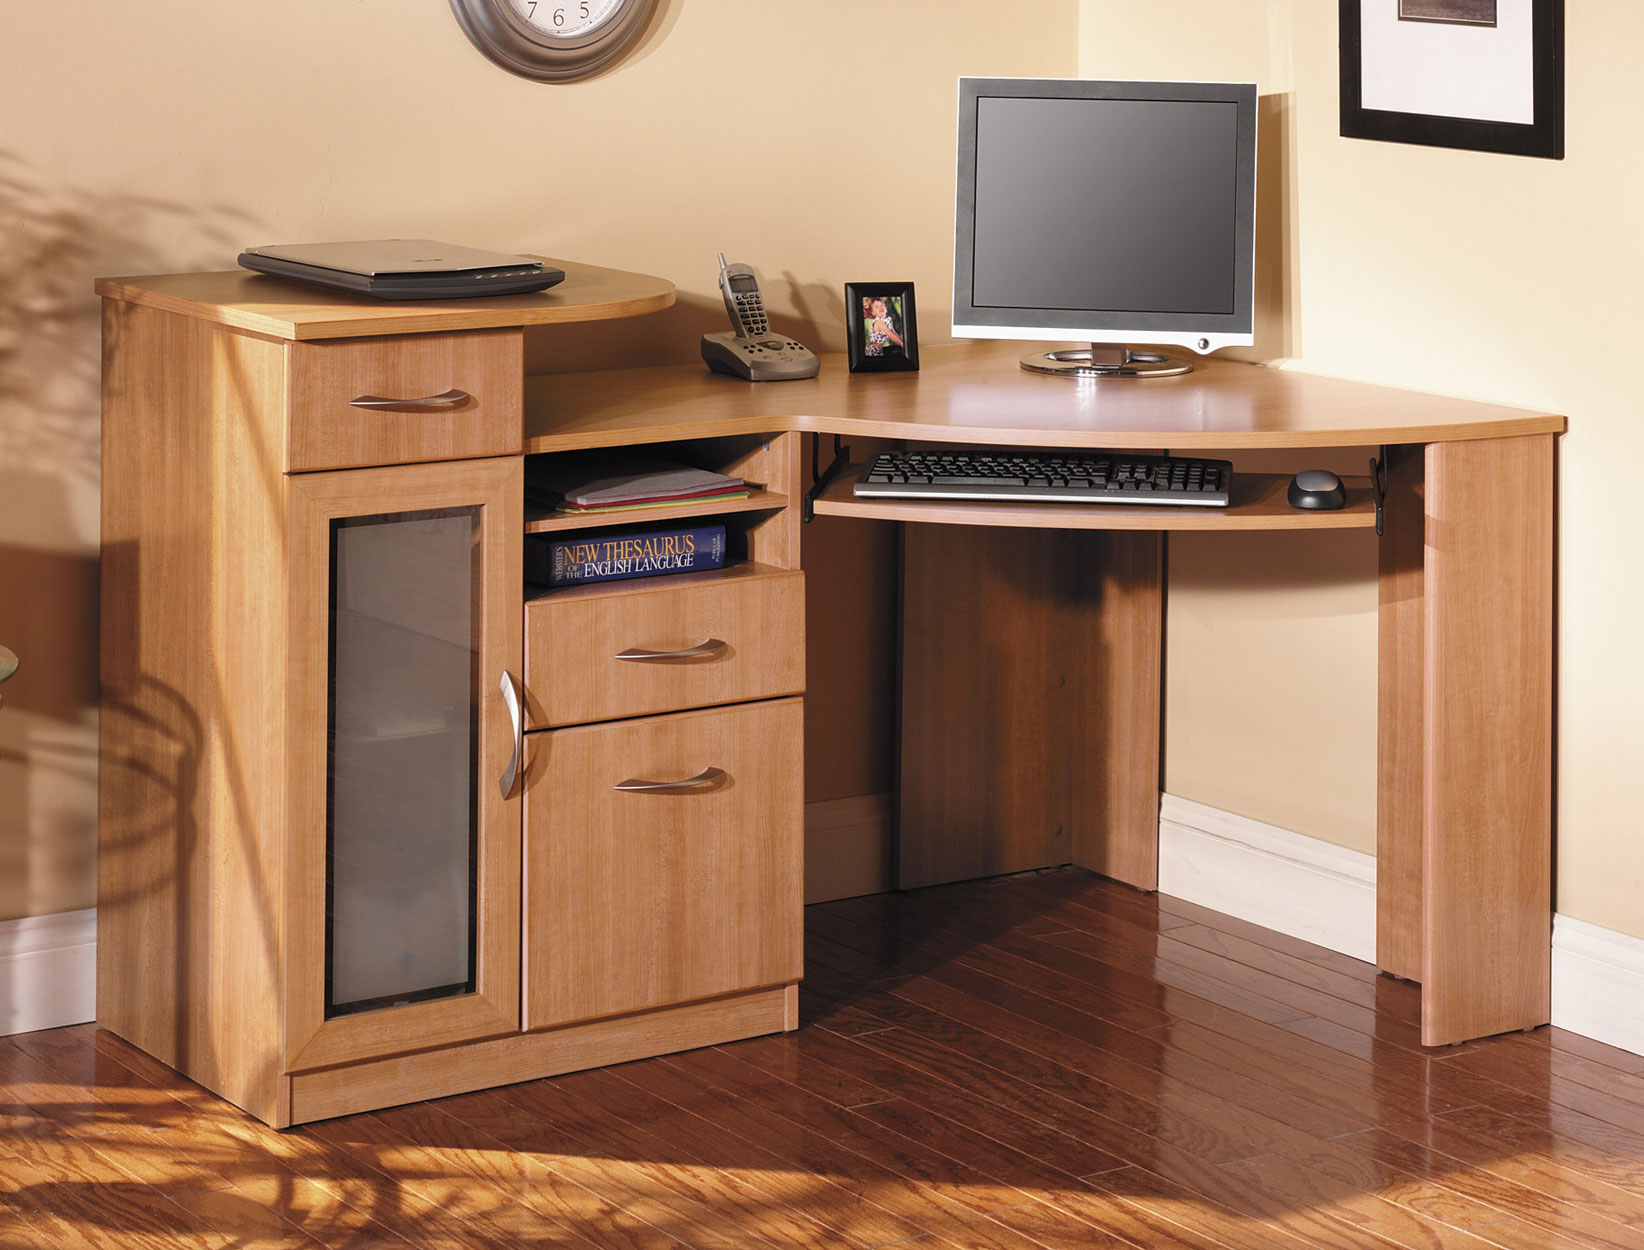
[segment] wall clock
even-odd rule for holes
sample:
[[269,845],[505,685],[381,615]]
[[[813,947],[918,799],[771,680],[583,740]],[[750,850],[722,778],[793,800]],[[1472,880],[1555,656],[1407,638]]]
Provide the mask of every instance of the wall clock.
[[493,62],[515,74],[541,81],[567,81],[591,75],[611,63],[634,43],[654,7],[655,0],[450,0],[456,18],[469,39]]

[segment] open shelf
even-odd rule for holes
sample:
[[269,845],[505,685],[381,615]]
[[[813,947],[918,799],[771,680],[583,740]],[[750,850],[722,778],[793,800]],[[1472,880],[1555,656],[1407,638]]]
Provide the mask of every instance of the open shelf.
[[1229,507],[1223,508],[1068,503],[1064,504],[865,499],[854,496],[852,487],[866,466],[844,466],[815,503],[815,514],[922,523],[1061,529],[1190,530],[1284,530],[1374,528],[1376,504],[1368,477],[1343,477],[1348,503],[1338,511],[1311,511],[1292,508],[1286,498],[1290,475],[1234,473]]
[[665,526],[681,519],[736,513],[772,511],[786,507],[790,501],[788,495],[752,488],[747,498],[672,505],[661,507],[590,513],[557,512],[526,504],[524,533],[545,533],[646,524]]

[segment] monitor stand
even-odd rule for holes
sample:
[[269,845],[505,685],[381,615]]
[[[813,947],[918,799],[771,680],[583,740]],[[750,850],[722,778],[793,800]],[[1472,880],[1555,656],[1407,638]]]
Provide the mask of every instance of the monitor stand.
[[1133,349],[1121,344],[1093,344],[1088,348],[1034,354],[1021,358],[1021,367],[1026,370],[1075,377],[1162,377],[1175,376],[1191,372],[1194,366],[1191,360],[1150,351]]

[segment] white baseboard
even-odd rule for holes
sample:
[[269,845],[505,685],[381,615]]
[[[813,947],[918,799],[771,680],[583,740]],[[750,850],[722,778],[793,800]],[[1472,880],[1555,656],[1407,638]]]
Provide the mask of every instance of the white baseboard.
[[1165,793],[1160,804],[1159,853],[1159,891],[1372,963],[1375,959],[1376,893],[1376,857]]
[[1552,944],[1552,1023],[1558,1027],[1638,1054],[1644,1054],[1644,940],[1564,915],[1554,914]]
[[[1375,858],[1166,793],[1160,807],[1160,891],[1374,963]],[[87,1022],[95,1018],[96,909],[0,922],[0,1036]],[[1563,915],[1554,915],[1552,942],[1552,1023],[1565,1030],[1644,1055],[1644,940]],[[888,831],[888,795],[811,805],[807,812],[807,846],[815,864],[829,864],[820,893],[836,896],[885,888],[882,850]]]
[[891,861],[892,802],[888,792],[808,803],[805,808],[805,904],[809,904],[887,891],[892,888]]
[[[1160,891],[1369,962],[1375,961],[1375,858],[1166,793],[1160,807]],[[1560,1028],[1634,1053],[1644,1055],[1644,940],[1557,913],[1553,918],[1551,965],[1552,990],[1551,1023]]]
[[0,1036],[88,1022],[95,1019],[96,909],[90,909],[0,922]]

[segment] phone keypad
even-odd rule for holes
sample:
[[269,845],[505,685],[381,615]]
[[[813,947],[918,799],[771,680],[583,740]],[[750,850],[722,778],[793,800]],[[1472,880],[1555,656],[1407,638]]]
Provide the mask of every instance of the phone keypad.
[[758,335],[768,333],[768,327],[760,296],[756,293],[742,293],[734,296],[738,313],[749,333]]

